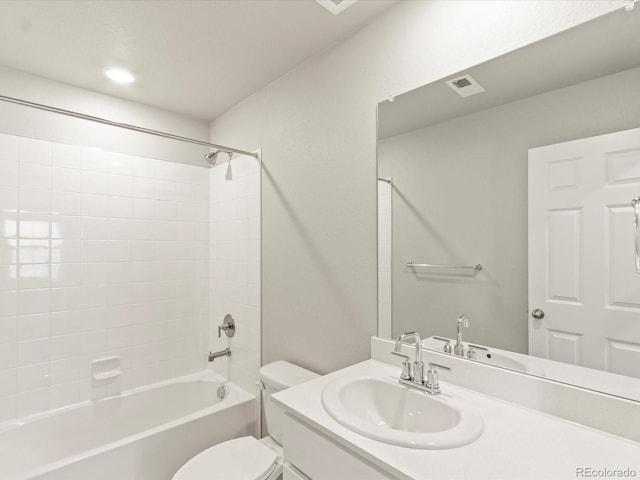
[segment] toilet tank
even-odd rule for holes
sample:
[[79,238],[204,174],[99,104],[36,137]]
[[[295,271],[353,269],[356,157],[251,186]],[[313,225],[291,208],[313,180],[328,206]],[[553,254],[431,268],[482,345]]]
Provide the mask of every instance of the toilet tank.
[[285,361],[277,361],[263,366],[260,370],[260,378],[265,387],[263,393],[265,417],[267,426],[268,434],[276,441],[282,445],[282,422],[284,413],[284,409],[274,404],[271,400],[271,395],[275,393],[319,377],[319,375],[311,371]]

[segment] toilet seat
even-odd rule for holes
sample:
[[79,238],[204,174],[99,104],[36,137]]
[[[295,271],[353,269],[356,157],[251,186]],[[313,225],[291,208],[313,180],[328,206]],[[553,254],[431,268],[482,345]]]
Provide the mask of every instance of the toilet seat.
[[173,480],[265,480],[281,465],[281,458],[270,448],[260,441],[251,436],[246,436],[227,441],[209,448],[194,457],[181,467],[174,476]]

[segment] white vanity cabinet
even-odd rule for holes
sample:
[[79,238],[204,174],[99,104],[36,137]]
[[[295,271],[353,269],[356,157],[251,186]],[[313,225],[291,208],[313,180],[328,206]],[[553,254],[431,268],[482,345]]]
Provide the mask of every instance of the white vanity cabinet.
[[391,480],[395,478],[383,472],[373,465],[327,437],[312,427],[292,416],[286,415],[284,425],[284,434],[283,443],[285,467],[283,480]]

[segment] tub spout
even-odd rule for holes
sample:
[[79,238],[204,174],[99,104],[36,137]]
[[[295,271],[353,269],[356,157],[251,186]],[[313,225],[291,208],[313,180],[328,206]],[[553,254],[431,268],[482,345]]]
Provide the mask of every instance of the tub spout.
[[216,358],[227,356],[231,356],[231,349],[228,347],[224,349],[224,350],[216,352],[209,352],[208,360],[209,362],[213,362]]

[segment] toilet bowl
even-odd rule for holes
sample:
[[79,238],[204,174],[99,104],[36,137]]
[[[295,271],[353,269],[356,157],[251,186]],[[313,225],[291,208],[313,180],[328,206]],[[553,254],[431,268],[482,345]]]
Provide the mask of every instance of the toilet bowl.
[[272,394],[318,377],[318,374],[284,361],[278,361],[263,366],[260,370],[260,377],[263,387],[264,410],[269,436],[259,440],[251,436],[236,438],[211,447],[198,454],[182,466],[174,476],[172,480],[278,480],[282,474],[282,422],[284,411],[270,400]]

